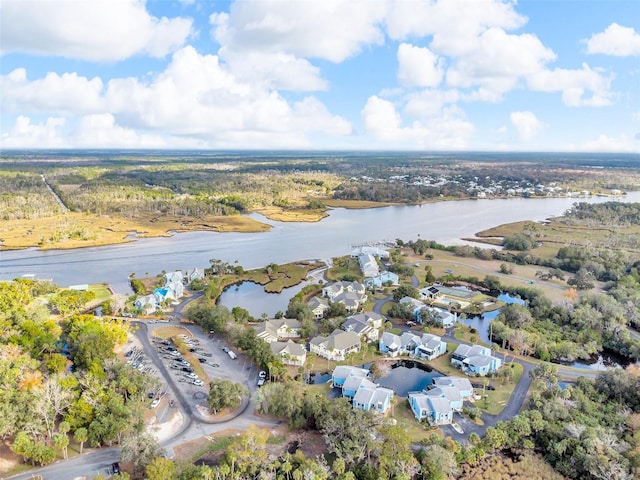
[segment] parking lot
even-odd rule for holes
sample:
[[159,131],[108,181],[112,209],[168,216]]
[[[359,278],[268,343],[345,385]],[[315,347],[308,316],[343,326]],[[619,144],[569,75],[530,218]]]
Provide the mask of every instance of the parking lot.
[[[150,404],[155,410],[159,422],[165,421],[172,407],[182,406],[188,413],[203,412],[199,407],[206,403],[208,392],[209,382],[214,379],[225,379],[241,383],[251,391],[255,390],[260,379],[254,365],[243,356],[239,355],[219,337],[205,334],[198,326],[181,324],[177,322],[164,323],[154,323],[148,322],[137,333],[142,347],[134,347],[130,356],[140,360],[136,365],[145,365],[149,372],[159,377],[162,387],[150,400]],[[177,351],[181,346],[185,353],[181,354]]]

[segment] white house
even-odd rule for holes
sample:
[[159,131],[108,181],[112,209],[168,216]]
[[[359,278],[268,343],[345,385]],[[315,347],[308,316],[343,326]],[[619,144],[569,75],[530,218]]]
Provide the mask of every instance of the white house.
[[354,249],[351,254],[351,257],[355,258],[360,256],[364,254],[373,256],[382,259],[388,259],[390,255],[388,251],[377,247],[366,246],[362,246]]
[[364,313],[358,313],[347,317],[341,327],[344,331],[351,331],[364,338],[368,342],[374,342],[379,340],[379,330],[381,327],[383,318],[381,315],[374,312],[366,312]]
[[379,267],[375,258],[373,255],[363,253],[358,256],[359,265],[364,277],[376,277],[379,273]]
[[185,278],[187,282],[187,283],[191,283],[192,281],[197,279],[202,280],[204,280],[205,276],[204,269],[196,268],[192,269],[190,269],[185,272]]
[[183,275],[181,271],[175,271],[173,272],[169,272],[164,274],[165,285],[171,284],[174,283],[182,283]]
[[145,314],[150,314],[156,312],[157,306],[156,297],[152,294],[148,295],[137,297],[134,303],[134,308],[141,310]]
[[311,310],[313,314],[315,319],[322,319],[330,308],[328,301],[324,298],[318,297],[314,297],[309,300],[308,305]]
[[275,319],[267,320],[255,326],[257,336],[268,343],[275,342],[282,339],[296,338],[300,337],[301,322],[295,319],[280,318],[282,319]]
[[355,332],[347,332],[340,330],[335,330],[330,336],[317,336],[310,340],[309,345],[311,351],[322,357],[330,360],[339,361],[344,360],[348,354],[360,351],[361,343],[360,338]]
[[307,352],[303,345],[294,342],[290,340],[286,342],[275,341],[270,343],[270,347],[273,354],[281,358],[283,364],[288,365],[301,366],[305,364]]
[[432,360],[446,353],[446,349],[447,345],[446,342],[442,341],[441,337],[431,334],[423,334],[420,340],[420,342],[415,351],[416,356],[423,359]]
[[365,278],[365,285],[369,288],[381,288],[382,286],[389,285],[395,286],[399,285],[399,278],[397,274],[387,271],[383,271],[378,274],[370,278]]

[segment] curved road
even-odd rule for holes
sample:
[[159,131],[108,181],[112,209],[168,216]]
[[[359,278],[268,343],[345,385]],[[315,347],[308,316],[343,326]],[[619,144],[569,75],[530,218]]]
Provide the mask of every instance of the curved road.
[[[235,430],[245,430],[251,425],[269,428],[281,425],[282,422],[258,417],[253,414],[255,404],[251,396],[245,397],[240,407],[232,414],[222,419],[212,420],[202,417],[185,396],[165,367],[149,338],[150,330],[168,324],[159,324],[152,327],[146,323],[136,321],[137,330],[136,335],[142,343],[145,353],[161,374],[177,400],[183,413],[184,423],[171,437],[161,442],[161,446],[170,452],[178,445],[231,428]],[[51,464],[45,467],[33,469],[28,472],[9,477],[13,480],[29,480],[34,475],[42,475],[45,480],[66,480],[91,478],[101,473],[107,476],[111,474],[109,465],[120,460],[120,447],[112,447],[92,451],[87,449],[85,454]],[[241,377],[250,392],[255,391],[255,382],[249,383],[253,371],[252,367],[244,368],[247,362],[243,362],[241,357],[235,361],[223,357],[225,360],[217,360],[223,368],[238,369],[236,377]],[[197,338],[212,343],[199,326],[172,323],[187,328]],[[176,313],[181,314],[183,306]]]

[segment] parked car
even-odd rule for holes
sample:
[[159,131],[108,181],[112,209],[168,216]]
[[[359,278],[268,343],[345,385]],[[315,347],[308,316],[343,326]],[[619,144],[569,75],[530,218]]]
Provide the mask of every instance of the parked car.
[[229,351],[229,348],[227,347],[222,347],[222,351],[226,353],[230,352]]
[[263,378],[259,378],[257,382],[257,386],[260,387],[265,384],[265,379]]
[[111,466],[112,474],[117,474],[121,473],[121,470],[118,462],[114,462]]
[[199,379],[195,379],[190,383],[196,386],[202,386],[205,384]]
[[160,402],[160,398],[157,398],[152,401],[151,406],[152,409],[156,408],[159,404]]
[[201,363],[205,363],[208,361],[204,358],[198,358],[198,361]]
[[188,373],[187,372],[185,376],[188,378],[195,379],[199,378],[198,377],[195,373],[191,372]]
[[237,358],[237,356],[233,351],[229,350],[228,349],[227,353],[229,357],[233,360],[236,360]]
[[264,379],[265,379],[267,375],[266,371],[260,371],[258,375],[259,378]]
[[182,367],[182,371],[189,373],[189,374],[193,372],[193,368],[192,367],[188,367],[184,366],[186,367]]

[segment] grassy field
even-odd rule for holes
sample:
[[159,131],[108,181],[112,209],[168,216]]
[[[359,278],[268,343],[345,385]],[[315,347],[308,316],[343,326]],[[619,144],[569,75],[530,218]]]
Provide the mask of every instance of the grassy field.
[[328,216],[326,212],[321,210],[301,209],[286,210],[275,206],[270,206],[268,207],[264,207],[254,210],[258,213],[263,215],[269,219],[282,222],[317,222]]
[[[540,281],[535,275],[537,271],[547,269],[534,265],[523,265],[509,264],[513,269],[513,274],[506,274],[500,273],[500,266],[503,262],[496,260],[483,260],[473,257],[459,257],[450,252],[438,250],[429,250],[428,254],[433,255],[433,259],[427,260],[411,252],[407,257],[407,262],[417,262],[422,266],[426,265],[430,266],[435,277],[439,278],[447,275],[447,270],[451,270],[453,275],[459,275],[465,277],[475,277],[482,279],[488,275],[496,276],[504,286],[521,286],[526,285],[540,290],[552,301],[557,303],[568,300],[564,294],[569,288],[565,282],[556,279],[548,281]],[[571,274],[567,274],[567,279],[571,278]],[[537,248],[534,253],[539,253]]]
[[394,405],[389,416],[397,421],[397,425],[402,428],[409,438],[411,442],[419,442],[434,433],[440,437],[444,438],[441,428],[431,427],[424,423],[421,423],[417,421],[412,411],[406,398],[402,397],[395,397],[393,401]]
[[72,212],[68,214],[36,219],[22,220],[0,220],[0,249],[18,249],[36,247],[42,250],[55,249],[67,249],[125,243],[133,240],[130,236],[132,232],[137,232],[137,238],[170,236],[170,231],[178,232],[197,231],[238,232],[260,232],[269,230],[270,226],[247,217],[239,215],[227,216],[214,216],[196,219],[187,217],[153,216],[136,219],[129,219]]
[[334,265],[326,271],[326,278],[330,281],[336,281],[342,279],[345,275],[354,276],[352,277],[362,278],[362,272],[360,269],[358,259],[347,256],[334,259]]
[[309,272],[324,265],[323,263],[315,262],[300,262],[280,265],[270,273],[265,269],[259,269],[245,272],[244,275],[239,276],[239,281],[250,281],[263,285],[265,292],[270,293],[279,293],[284,289],[296,285],[305,280]]
[[94,292],[96,301],[105,300],[111,297],[112,294],[107,285],[101,284],[90,284],[88,290],[89,291]]

